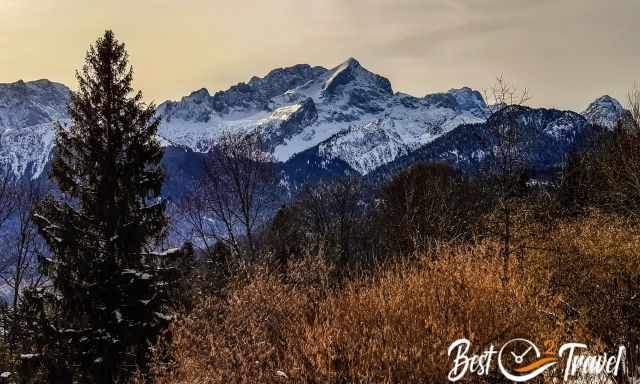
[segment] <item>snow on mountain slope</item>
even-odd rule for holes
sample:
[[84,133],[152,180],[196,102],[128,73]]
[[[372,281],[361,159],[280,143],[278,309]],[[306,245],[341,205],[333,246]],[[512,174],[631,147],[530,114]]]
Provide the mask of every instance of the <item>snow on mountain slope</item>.
[[36,179],[44,170],[49,160],[49,155],[53,149],[55,129],[52,123],[45,123],[16,130],[7,129],[0,138],[0,163],[10,168],[13,174],[18,177],[25,175]]
[[522,135],[527,138],[522,143],[527,166],[533,172],[544,172],[562,165],[568,153],[579,148],[588,143],[593,137],[602,131],[591,125],[585,117],[574,112],[550,109],[513,106],[502,110],[491,116],[487,122],[476,124],[465,124],[458,127],[419,148],[380,167],[368,175],[373,180],[385,179],[416,163],[443,162],[472,173],[482,169],[489,169],[493,166],[487,156],[498,142],[495,132],[490,126],[496,126],[506,119],[512,122],[515,115]]
[[289,140],[301,133],[301,129],[314,123],[318,118],[318,112],[313,99],[308,98],[300,103],[285,106],[275,109],[270,116],[257,122],[257,130],[263,137],[263,141],[268,148],[272,150],[280,143],[285,140]]
[[[176,102],[169,101],[159,105],[157,114],[163,119],[158,133],[164,147],[187,147],[196,152],[206,152],[224,132],[263,135],[266,148],[279,161],[288,162],[297,154],[306,153],[296,161],[296,169],[302,171],[300,159],[316,164],[337,164],[342,168],[349,168],[361,174],[367,174],[438,139],[462,125],[483,123],[488,109],[479,92],[464,88],[418,97],[394,92],[388,79],[366,70],[357,60],[352,58],[331,69],[303,64],[273,70],[263,77],[253,77],[246,83],[241,83],[212,95],[205,89],[198,90]],[[52,154],[55,121],[68,122],[66,106],[71,91],[63,85],[44,80],[0,84],[0,163],[10,167],[16,176],[38,177],[46,167]],[[625,111],[615,99],[605,96],[592,103],[583,114],[588,121],[611,128]],[[573,119],[559,119],[555,125],[547,127],[547,136],[559,139],[575,131]]]
[[273,71],[263,78],[253,78],[246,84],[242,83],[212,96],[205,90],[197,91],[177,102],[168,102],[159,107],[158,114],[164,118],[158,133],[169,142],[186,146],[196,151],[207,151],[212,143],[225,132],[246,133],[260,132],[265,134],[268,149],[277,160],[284,162],[296,154],[318,145],[322,145],[319,154],[328,158],[343,160],[360,173],[364,174],[424,144],[462,124],[484,121],[485,105],[479,93],[466,88],[419,98],[399,93],[394,94],[390,82],[385,78],[367,70],[355,59],[351,58],[331,70],[303,65]]
[[599,125],[605,128],[613,129],[619,120],[625,113],[626,111],[622,105],[615,99],[607,95],[605,95],[597,99],[592,103],[589,106],[582,114],[590,123]]
[[[452,90],[447,93],[432,95],[422,99],[399,94],[390,99],[384,112],[374,119],[353,125],[321,144],[321,153],[331,159],[339,158],[347,163],[354,169],[364,175],[380,166],[412,151],[463,124],[479,123],[484,121],[484,102],[481,97],[478,104],[470,103],[468,99],[475,99],[479,94],[468,89]],[[450,104],[443,104],[442,100],[448,100]]]
[[66,108],[69,98],[69,92],[68,88],[61,84],[55,83],[48,80],[40,80],[29,82],[25,82],[21,80],[14,83],[4,84],[0,84],[0,129],[21,129],[27,127],[50,122],[67,116]]
[[68,118],[67,111],[67,105],[70,95],[69,89],[63,85],[46,80],[38,80],[30,82],[19,81],[14,83],[0,85],[0,164],[9,167],[16,177],[26,176],[35,178],[41,174],[48,163],[53,146],[55,129],[54,125],[56,121],[66,122]]
[[282,116],[272,116],[272,112],[277,109],[270,105],[273,98],[283,94],[288,90],[299,86],[325,72],[327,69],[306,65],[297,65],[292,67],[276,69],[270,72],[263,78],[254,77],[247,83],[240,83],[225,91],[218,92],[212,97],[206,89],[198,90],[176,102],[169,101],[159,105],[157,113],[163,120],[159,130],[159,135],[170,143],[186,146],[198,152],[206,152],[214,141],[224,133],[249,133],[255,130],[259,124],[265,125],[267,119],[282,120]]
[[331,159],[342,159],[352,168],[361,174],[365,174],[381,165],[389,162],[400,156],[408,154],[408,146],[403,141],[401,136],[394,131],[389,120],[378,120],[361,125],[337,134],[327,141],[319,144],[319,155],[324,158]]

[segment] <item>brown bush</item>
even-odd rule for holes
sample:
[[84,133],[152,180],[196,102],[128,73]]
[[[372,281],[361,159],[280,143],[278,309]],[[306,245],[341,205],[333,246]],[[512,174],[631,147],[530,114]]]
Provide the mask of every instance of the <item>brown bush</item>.
[[[432,249],[417,260],[398,263],[388,270],[353,279],[340,287],[331,286],[331,267],[320,257],[310,257],[289,266],[287,275],[273,274],[267,269],[255,270],[248,279],[233,282],[227,296],[221,299],[202,298],[195,311],[174,325],[171,349],[175,362],[168,366],[157,365],[158,383],[389,383],[444,382],[452,363],[446,353],[449,343],[463,337],[468,338],[478,350],[517,337],[524,337],[540,343],[550,341],[557,345],[567,341],[582,341],[596,348],[615,347],[617,342],[633,342],[635,322],[632,294],[640,266],[637,260],[640,238],[623,220],[596,215],[590,219],[560,225],[545,242],[527,247],[522,259],[514,260],[506,287],[502,283],[500,250],[491,242],[471,246],[445,245]],[[487,382],[497,382],[498,377],[488,377]]]
[[560,225],[555,232],[552,245],[556,248],[547,252],[554,256],[543,259],[548,263],[547,268],[551,273],[551,288],[554,295],[561,298],[565,313],[572,318],[584,322],[596,340],[609,349],[613,349],[620,345],[627,346],[627,358],[626,365],[636,373],[640,367],[640,352],[637,348],[640,344],[640,231],[631,219],[591,212],[590,219]]

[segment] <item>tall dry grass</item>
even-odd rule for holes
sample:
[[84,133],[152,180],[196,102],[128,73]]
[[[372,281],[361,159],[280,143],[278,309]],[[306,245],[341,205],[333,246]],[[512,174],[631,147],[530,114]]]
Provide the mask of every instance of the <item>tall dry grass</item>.
[[[370,276],[355,278],[339,286],[331,285],[331,266],[317,256],[289,265],[287,275],[273,273],[266,268],[256,270],[248,278],[232,282],[225,297],[201,297],[195,311],[174,324],[170,349],[175,362],[170,365],[156,365],[157,383],[444,383],[451,363],[446,353],[448,344],[465,336],[479,349],[517,337],[524,337],[540,343],[547,341],[557,344],[570,340],[580,340],[602,345],[626,337],[621,330],[633,325],[619,318],[625,307],[621,298],[612,299],[614,284],[609,282],[617,276],[637,276],[640,238],[624,220],[595,215],[588,219],[561,225],[544,239],[529,245],[519,257],[511,260],[507,285],[501,280],[502,262],[495,244],[489,242],[472,245],[444,245],[433,249],[416,260],[401,262]],[[603,316],[606,305],[614,315]],[[496,382],[499,377],[487,377],[487,382]],[[602,297],[592,298],[593,288]]]

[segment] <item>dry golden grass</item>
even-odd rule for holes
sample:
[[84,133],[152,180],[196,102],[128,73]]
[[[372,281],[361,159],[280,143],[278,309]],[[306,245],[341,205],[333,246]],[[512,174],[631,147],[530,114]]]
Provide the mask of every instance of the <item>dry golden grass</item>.
[[[594,343],[616,337],[593,327],[614,326],[593,321],[605,311],[598,306],[608,302],[609,307],[623,304],[607,299],[611,292],[599,287],[604,299],[588,301],[589,291],[584,288],[603,285],[626,268],[639,268],[637,253],[640,248],[640,239],[623,221],[596,216],[590,219],[562,225],[545,240],[511,261],[509,282],[504,286],[501,279],[502,261],[494,244],[486,243],[471,246],[455,245],[441,246],[415,261],[401,263],[368,277],[356,278],[337,288],[332,288],[329,279],[331,268],[320,259],[311,257],[290,267],[287,276],[272,274],[266,269],[255,271],[250,278],[232,283],[227,296],[223,298],[203,297],[193,313],[173,325],[171,349],[175,362],[170,366],[157,365],[157,383],[444,383],[451,364],[445,350],[451,342],[462,337],[469,338],[478,349],[517,337],[525,337],[540,343],[547,341],[588,340]],[[602,321],[613,321],[613,315]]]

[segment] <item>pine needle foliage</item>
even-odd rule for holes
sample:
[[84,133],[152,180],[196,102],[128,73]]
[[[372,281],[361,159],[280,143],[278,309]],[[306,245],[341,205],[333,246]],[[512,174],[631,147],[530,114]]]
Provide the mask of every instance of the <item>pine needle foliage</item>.
[[141,92],[134,92],[132,85],[133,73],[124,44],[119,42],[111,31],[107,31],[88,50],[83,68],[77,72],[78,90],[72,94],[69,110],[73,123],[68,126],[57,126],[56,151],[50,175],[62,194],[48,197],[36,210],[35,220],[54,257],[43,261],[42,267],[50,276],[57,299],[49,301],[46,306],[47,316],[41,316],[42,333],[39,363],[43,368],[42,379],[51,382],[82,382],[107,383],[124,381],[137,369],[145,370],[149,348],[171,319],[164,314],[175,271],[151,250],[164,235],[166,226],[165,203],[160,196],[164,175],[160,163],[162,151],[156,136],[159,121],[155,116],[155,106],[144,104]]

